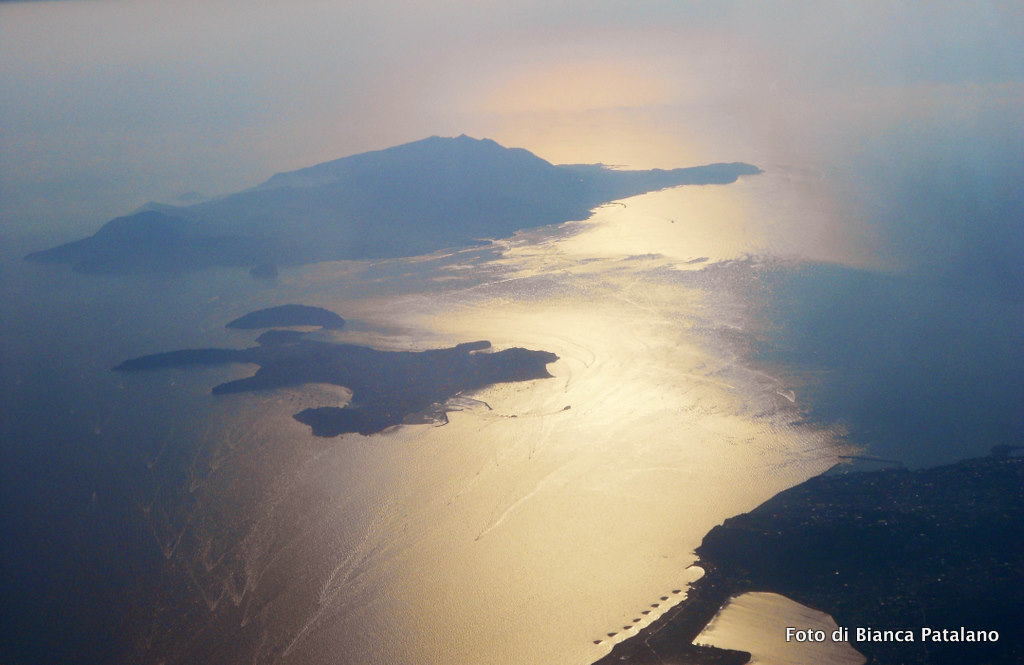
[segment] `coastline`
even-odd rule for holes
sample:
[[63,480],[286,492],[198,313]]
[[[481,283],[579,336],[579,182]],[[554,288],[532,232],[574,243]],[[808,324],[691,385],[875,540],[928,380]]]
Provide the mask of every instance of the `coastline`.
[[749,653],[694,646],[692,642],[730,598],[752,591],[774,592],[829,614],[855,637],[855,627],[916,633],[957,627],[998,632],[1004,639],[992,642],[866,640],[849,642],[873,663],[936,663],[1011,662],[1024,656],[1024,645],[1014,630],[1014,620],[1024,612],[1024,600],[1014,590],[1024,585],[1024,554],[1019,533],[1024,521],[1024,458],[992,456],[918,470],[893,469],[816,477],[779,494],[749,513],[730,518],[709,532],[696,552],[705,575],[691,585],[684,599],[635,636],[620,643],[595,665],[679,662],[696,665],[749,662]]
[[633,665],[661,665],[665,658],[673,658],[685,663],[697,665],[742,665],[750,660],[751,653],[693,644],[693,640],[698,636],[734,594],[728,579],[722,579],[713,563],[699,560],[694,565],[705,569],[705,575],[690,584],[682,601],[672,607],[657,619],[630,638],[616,644],[608,654],[593,665],[608,665],[626,663]]

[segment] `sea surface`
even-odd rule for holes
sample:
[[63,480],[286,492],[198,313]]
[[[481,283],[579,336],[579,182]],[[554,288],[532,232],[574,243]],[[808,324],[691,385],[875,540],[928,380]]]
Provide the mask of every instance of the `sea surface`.
[[[866,658],[848,643],[849,626],[843,633],[831,617],[821,612],[807,607],[778,594],[753,592],[731,599],[699,636],[695,639],[696,643],[746,651],[752,655],[748,665],[861,665],[866,662]],[[822,641],[808,640],[800,641],[795,633],[787,640],[787,626],[803,631],[822,631],[826,638]]]
[[[771,173],[725,187],[676,188],[601,207],[590,220],[534,230],[484,247],[379,262],[335,262],[282,270],[276,281],[256,281],[241,269],[153,277],[78,275],[62,267],[20,262],[24,248],[6,247],[2,265],[2,526],[4,662],[552,664],[590,664],[676,603],[695,575],[693,550],[711,527],[869,448],[849,435],[858,421],[836,401],[819,400],[842,365],[823,366],[790,342],[798,303],[820,283],[791,277],[828,258],[830,250],[793,224]],[[211,386],[253,373],[255,366],[175,369],[127,374],[108,371],[127,358],[174,349],[249,346],[256,333],[225,329],[226,322],[259,308],[293,302],[326,307],[347,318],[345,330],[316,332],[321,339],[416,351],[487,338],[496,349],[523,347],[556,353],[549,379],[493,386],[449,401],[447,417],[367,435],[318,438],[290,416],[304,408],[346,404],[348,392],[320,384],[252,394],[210,395]]]

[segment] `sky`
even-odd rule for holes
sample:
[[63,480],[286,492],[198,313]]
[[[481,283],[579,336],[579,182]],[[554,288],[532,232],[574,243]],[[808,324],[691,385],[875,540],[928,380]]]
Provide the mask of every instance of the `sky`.
[[274,173],[433,135],[469,134],[528,149],[554,163],[597,162],[641,168],[685,166],[718,161],[743,161],[800,174],[801,194],[830,200],[837,233],[885,267],[952,265],[990,257],[1012,262],[1024,248],[1019,227],[1024,146],[1024,9],[1018,2],[907,2],[893,3],[721,2],[377,2],[64,0],[0,4],[0,233],[36,248],[88,234],[107,220],[152,200],[179,203],[253,186]]

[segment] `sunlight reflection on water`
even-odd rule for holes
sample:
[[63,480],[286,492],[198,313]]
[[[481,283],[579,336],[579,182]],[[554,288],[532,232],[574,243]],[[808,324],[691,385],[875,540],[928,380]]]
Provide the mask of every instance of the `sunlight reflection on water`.
[[[838,626],[830,616],[797,603],[781,595],[769,593],[747,593],[730,600],[702,633],[695,639],[696,643],[746,651],[752,654],[750,665],[862,665],[867,659],[844,640],[833,641],[832,637]],[[804,631],[824,631],[826,638],[824,642],[808,642],[786,641],[786,627],[794,627]]]
[[[209,609],[205,639],[170,638],[170,652],[184,660],[228,638],[234,625],[249,631],[245,657],[297,663],[589,663],[668,609],[695,574],[692,551],[712,526],[833,465],[841,452],[829,433],[804,424],[786,386],[763,369],[746,366],[735,340],[744,327],[745,294],[671,278],[677,270],[759,251],[756,234],[747,234],[744,205],[724,201],[700,203],[708,216],[721,215],[723,232],[701,230],[702,216],[683,216],[674,189],[601,209],[590,222],[532,231],[498,244],[504,250],[474,249],[406,261],[312,266],[282,276],[278,296],[321,304],[360,324],[327,336],[388,349],[420,349],[488,338],[496,350],[516,346],[555,352],[550,379],[498,385],[459,398],[446,426],[402,426],[374,435],[316,439],[290,417],[298,404],[326,397],[289,391],[258,396],[234,396],[224,405],[256,412],[247,449],[200,484],[205,517],[194,519],[182,553]],[[236,500],[239,485],[253,488],[249,505]],[[195,565],[196,552],[204,552],[210,567]],[[235,525],[229,532],[215,526],[226,518]]]

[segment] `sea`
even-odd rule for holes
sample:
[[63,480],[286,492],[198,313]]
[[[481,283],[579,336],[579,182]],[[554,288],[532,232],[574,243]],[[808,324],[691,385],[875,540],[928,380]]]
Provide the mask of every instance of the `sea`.
[[[477,246],[404,259],[338,262],[283,268],[276,280],[257,280],[237,268],[162,275],[85,275],[20,259],[36,246],[4,246],[1,267],[0,373],[3,615],[2,662],[584,665],[597,660],[683,598],[688,583],[700,576],[693,551],[710,528],[811,477],[887,458],[913,467],[980,453],[1022,429],[1012,401],[1024,393],[1009,371],[1021,365],[1011,326],[1022,317],[1019,303],[962,297],[974,320],[949,315],[948,287],[845,265],[795,221],[803,218],[783,194],[795,174],[769,172],[731,185],[675,188],[602,206],[590,219],[537,229]],[[349,392],[326,384],[214,397],[212,386],[253,373],[251,364],[114,374],[110,367],[139,355],[186,348],[245,348],[257,333],[224,328],[228,321],[257,309],[289,302],[326,307],[348,320],[343,330],[311,332],[320,339],[394,350],[421,350],[485,339],[496,349],[521,347],[552,352],[551,378],[496,385],[449,400],[446,416],[366,435],[317,438],[291,415],[311,406],[344,406]],[[952,398],[966,417],[958,434],[932,439]],[[979,344],[976,360],[948,360],[949,347]],[[877,311],[889,312],[896,326],[879,330]],[[936,373],[948,371],[956,385],[935,384]],[[968,437],[973,422],[983,423],[985,436]],[[765,606],[757,598],[738,601],[741,608]]]

